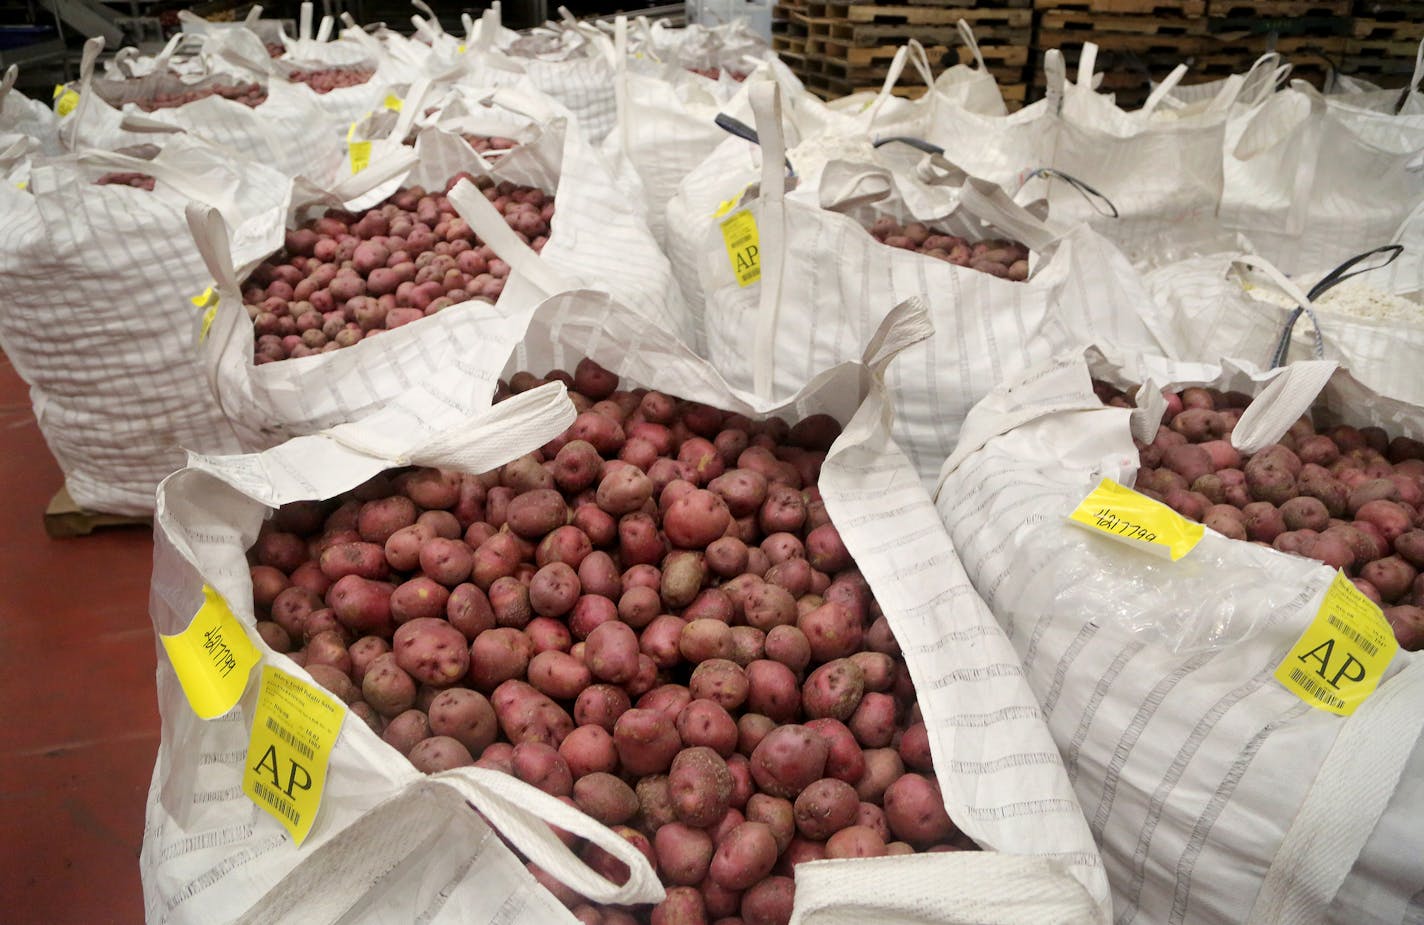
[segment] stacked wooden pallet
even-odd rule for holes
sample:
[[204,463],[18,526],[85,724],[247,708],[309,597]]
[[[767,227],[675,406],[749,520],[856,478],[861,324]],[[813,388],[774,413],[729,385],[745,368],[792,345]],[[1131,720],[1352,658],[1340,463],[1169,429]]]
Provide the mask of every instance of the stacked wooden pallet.
[[1042,95],[1044,88],[1042,53],[1048,49],[1061,49],[1069,66],[1069,79],[1073,78],[1083,43],[1091,41],[1098,46],[1097,66],[1104,74],[1101,90],[1115,93],[1121,106],[1139,105],[1149,93],[1152,79],[1159,79],[1177,64],[1200,53],[1209,36],[1206,17],[1207,0],[1034,0],[1037,22],[1035,57],[1034,95]]
[[[974,0],[908,0],[894,4],[824,0],[792,0],[778,3],[773,21],[773,46],[809,88],[827,99],[881,86],[898,48],[913,38],[923,44],[937,70],[940,64],[972,60],[972,55],[960,42],[958,30],[961,19],[973,29],[986,64],[999,82],[1005,98],[1015,104],[1023,101],[1032,30],[1031,0],[1000,0],[994,3],[975,5]],[[915,97],[926,89],[916,69],[907,68],[894,92]]]
[[1354,4],[1353,33],[1346,39],[1341,71],[1352,76],[1357,76],[1387,87],[1403,87],[1414,71],[1417,48],[1424,39],[1424,4],[1416,0],[1358,0]]
[[1192,62],[1192,79],[1196,81],[1219,79],[1242,70],[1262,54],[1273,50],[1292,66],[1291,79],[1306,79],[1320,88],[1332,69],[1339,66],[1353,25],[1350,0],[1209,0],[1208,18],[1211,36],[1204,44],[1200,56]]

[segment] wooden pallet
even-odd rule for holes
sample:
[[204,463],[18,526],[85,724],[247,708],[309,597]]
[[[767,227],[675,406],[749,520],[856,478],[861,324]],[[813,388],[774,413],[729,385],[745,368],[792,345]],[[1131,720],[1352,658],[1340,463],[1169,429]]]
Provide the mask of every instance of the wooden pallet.
[[1402,59],[1380,59],[1368,56],[1356,57],[1347,55],[1341,61],[1339,69],[1341,73],[1364,79],[1388,89],[1394,89],[1406,87],[1412,78],[1414,65],[1412,60],[1406,61]]
[[1356,16],[1389,21],[1414,21],[1420,18],[1421,13],[1419,0],[1355,0],[1352,11]]
[[[941,7],[970,8],[979,5],[979,0],[903,0],[911,5]],[[995,0],[993,5],[1001,8],[1028,9],[1032,8],[1032,0]]]
[[151,526],[151,518],[93,512],[81,508],[63,486],[51,499],[43,516],[44,529],[47,535],[57,539],[87,536],[97,529],[120,526]]
[[1292,17],[1349,17],[1351,13],[1351,0],[1208,0],[1207,16],[1215,18],[1247,18],[1268,19]]
[[[980,46],[980,52],[991,72],[1000,68],[1016,67],[1021,68],[1028,63],[1030,56],[1030,48],[1025,44],[1018,45]],[[968,65],[974,63],[974,56],[969,48],[961,45],[951,47],[939,63],[944,68],[956,63]]]
[[981,28],[1003,27],[1023,29],[1031,28],[1033,11],[1026,9],[983,8],[949,8],[921,6],[809,1],[805,6],[804,18],[815,20],[842,20],[847,22],[910,25],[954,25],[964,19],[978,32]]
[[[1293,63],[1303,63],[1295,59],[1305,59],[1337,61],[1347,52],[1348,39],[1338,36],[1281,36],[1255,35],[1231,36],[1217,35],[1206,39],[1199,52],[1203,59],[1235,58],[1240,65],[1237,72],[1244,72],[1256,58],[1268,51],[1274,50]],[[1410,49],[1411,60],[1414,52]]]
[[1206,21],[1202,19],[1172,18],[1102,14],[1078,10],[1061,9],[1042,12],[1039,28],[1060,31],[1098,31],[1114,33],[1156,35],[1163,36],[1204,34]]
[[1179,17],[1196,18],[1205,15],[1207,0],[1034,0],[1034,9],[1041,10],[1074,9],[1107,14],[1122,14],[1159,17]]
[[1405,40],[1417,42],[1424,38],[1424,5],[1421,5],[1421,15],[1418,21],[1390,21],[1361,18],[1354,19],[1353,37],[1362,40]]
[[1410,69],[1414,67],[1414,60],[1418,50],[1419,40],[1405,39],[1352,39],[1345,41],[1343,54],[1353,57],[1373,57],[1381,59],[1406,59]]
[[1057,48],[1065,51],[1065,56],[1071,48],[1073,58],[1086,40],[1099,45],[1100,57],[1102,52],[1128,52],[1143,56],[1159,56],[1172,57],[1180,61],[1201,51],[1203,43],[1210,40],[1208,36],[1177,36],[1167,35],[1097,32],[1089,33],[1079,30],[1052,30],[1045,28],[1039,30],[1036,51]]

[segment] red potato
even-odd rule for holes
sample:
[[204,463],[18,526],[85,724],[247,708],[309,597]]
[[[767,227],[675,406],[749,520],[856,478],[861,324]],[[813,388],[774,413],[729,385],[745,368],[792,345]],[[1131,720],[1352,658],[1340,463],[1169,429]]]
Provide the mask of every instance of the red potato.
[[701,829],[679,822],[674,822],[659,827],[653,839],[654,850],[657,856],[657,868],[663,880],[670,885],[695,886],[706,878],[715,849],[712,837]]
[[420,618],[409,621],[395,630],[393,641],[393,650],[398,666],[419,682],[438,686],[446,686],[455,683],[465,676],[470,666],[470,653],[463,635],[446,621],[432,618]]
[[675,727],[682,742],[689,748],[701,746],[710,748],[725,760],[736,751],[738,740],[738,724],[723,707],[711,700],[691,700],[677,715]]
[[769,827],[776,842],[778,856],[785,852],[797,830],[794,806],[791,801],[761,793],[754,793],[749,798],[746,805],[745,816],[746,820],[764,823]]
[[860,620],[851,609],[838,602],[831,601],[798,618],[797,625],[806,636],[810,645],[813,659],[824,662],[849,656],[861,648],[863,637]]
[[855,785],[858,797],[863,802],[881,804],[888,788],[905,774],[905,768],[897,751],[888,749],[866,749],[862,754],[865,771]]
[[649,920],[652,925],[705,925],[708,921],[704,902],[701,893],[692,886],[677,886],[667,889],[665,899],[654,907]]
[[744,668],[753,662],[762,659],[765,655],[765,642],[766,634],[756,628],[748,626],[733,626],[731,630],[732,651],[729,659]]
[[560,706],[526,683],[514,679],[499,684],[490,698],[502,731],[508,740],[516,745],[526,742],[539,742],[556,748],[574,728],[572,720]]
[[741,754],[749,758],[760,743],[776,726],[775,722],[762,714],[746,713],[737,718],[738,738],[737,750]]
[[958,832],[945,810],[939,788],[932,780],[915,773],[908,773],[892,783],[885,791],[883,804],[887,820],[893,834],[899,839],[916,846],[926,846],[947,841]]
[[672,720],[665,715],[654,710],[636,708],[624,712],[615,723],[613,734],[621,765],[627,773],[641,776],[667,772],[682,746]]
[[847,725],[863,748],[881,748],[891,746],[896,730],[898,717],[897,705],[893,696],[884,693],[866,692],[849,720]]
[[917,722],[908,727],[901,736],[898,745],[898,753],[905,766],[917,771],[932,773],[933,767],[927,728],[923,722]]
[[[326,601],[342,624],[355,633],[362,634],[390,635],[393,631],[393,624],[389,601],[395,588],[388,583],[368,580],[355,575],[348,575],[336,581],[326,595]],[[274,620],[292,632],[292,628],[283,623],[279,610],[282,600],[292,589],[288,589],[274,603],[273,612]]]
[[528,680],[539,692],[558,700],[574,700],[592,681],[592,675],[582,661],[565,652],[556,650],[536,653],[528,663]]
[[840,658],[829,662],[816,669],[807,679],[802,690],[802,704],[806,715],[812,718],[831,717],[844,722],[850,719],[859,705],[864,692],[864,679],[861,668],[848,659]]
[[747,624],[768,633],[777,627],[797,624],[798,617],[795,597],[785,588],[769,582],[758,582],[746,589],[741,598],[741,611]]
[[781,663],[796,673],[804,671],[811,661],[811,651],[809,642],[802,631],[794,625],[784,624],[773,627],[767,634],[764,647],[766,657]]
[[835,778],[856,785],[865,774],[866,762],[862,748],[849,728],[838,720],[831,718],[822,718],[808,721],[806,727],[821,738],[827,746],[827,758],[824,771],[825,776]]
[[1401,648],[1407,651],[1418,651],[1424,647],[1424,607],[1413,605],[1397,605],[1384,608],[1384,616],[1389,623]]
[[618,769],[618,755],[612,735],[600,726],[588,725],[575,728],[558,747],[575,780],[593,773],[612,773]]
[[725,815],[730,806],[733,782],[724,760],[710,748],[699,746],[686,749],[678,753],[672,761],[669,773],[669,783],[674,809],[679,820],[694,827],[703,828],[714,825]]
[[338,668],[330,665],[320,664],[314,664],[309,666],[305,666],[308,672],[317,683],[348,705],[360,701],[362,697],[362,691],[355,686],[347,675]]
[[635,816],[639,808],[638,797],[628,784],[612,773],[594,772],[578,778],[573,785],[573,798],[580,809],[603,824],[612,826],[626,823]]
[[292,651],[292,641],[290,635],[276,622],[259,620],[255,623],[255,628],[265,644],[275,652],[287,653]]
[[417,709],[409,709],[390,720],[381,734],[382,739],[404,755],[409,756],[410,752],[418,743],[430,737],[431,733],[428,718],[425,713]]
[[688,687],[672,684],[666,684],[657,687],[641,696],[635,705],[640,709],[657,711],[675,722],[677,718],[693,699]]
[[680,645],[681,636],[686,624],[679,618],[665,614],[653,620],[643,631],[639,639],[640,652],[651,659],[658,668],[671,669],[681,662]]
[[470,654],[469,681],[476,689],[485,692],[491,692],[505,682],[525,676],[533,651],[532,643],[526,635],[517,629],[506,627],[500,627],[482,632],[471,645]]
[[446,619],[455,627],[472,643],[483,631],[497,627],[496,619],[487,595],[476,585],[467,582],[458,585],[450,591],[446,604]]
[[887,855],[885,839],[873,829],[860,825],[853,825],[838,831],[827,840],[826,845],[827,857],[834,858],[878,857]]
[[639,640],[633,630],[625,624],[611,620],[598,625],[589,633],[586,642],[585,659],[592,677],[614,684],[622,684],[632,679],[638,671]]
[[679,636],[678,647],[681,657],[689,663],[696,664],[713,659],[729,659],[733,653],[733,646],[731,628],[724,622],[713,619],[698,619],[685,623]]
[[772,876],[755,884],[743,894],[740,907],[742,925],[789,925],[793,911],[795,886],[792,878],[784,876]]
[[418,513],[414,502],[404,496],[391,496],[368,501],[361,507],[357,520],[357,529],[364,541],[382,546],[397,530],[415,523]]
[[466,748],[471,755],[481,753],[493,743],[498,732],[498,722],[493,708],[485,697],[477,692],[462,688],[451,688],[437,694],[430,704],[428,714],[431,733],[435,736],[443,736],[453,738]]
[[553,562],[538,569],[529,585],[529,598],[532,611],[540,616],[555,617],[568,613],[579,599],[581,588],[575,571],[567,563]]
[[636,784],[636,795],[639,803],[638,818],[640,828],[645,832],[654,833],[662,827],[677,821],[676,813],[673,805],[669,780],[667,774],[656,774],[642,777]]
[[699,664],[691,675],[688,686],[693,699],[711,699],[729,711],[736,710],[744,704],[749,693],[749,682],[742,668],[729,660],[723,659],[710,659]]
[[410,750],[407,756],[413,766],[418,770],[428,774],[474,765],[475,761],[467,748],[460,742],[450,737],[437,735],[426,738],[414,745]]
[[403,624],[415,619],[444,617],[446,613],[450,592],[443,586],[424,576],[418,576],[398,585],[392,595],[390,604],[393,620],[398,624]]
[[351,674],[353,665],[346,643],[339,634],[333,631],[323,631],[312,636],[306,642],[307,667],[323,664],[336,668],[348,676]]
[[835,778],[823,778],[808,785],[797,797],[794,804],[796,827],[804,837],[815,840],[824,840],[842,829],[854,824],[858,816],[860,803],[855,790],[850,784]]
[[574,708],[574,716],[579,725],[597,725],[611,733],[619,716],[631,708],[630,696],[623,690],[610,684],[594,684],[585,689],[578,695]]
[[765,793],[790,799],[795,797],[807,786],[824,775],[828,751],[825,740],[804,726],[791,724],[776,727],[763,737],[750,756],[752,775],[758,786]]
[[661,567],[660,593],[663,604],[669,608],[685,607],[695,600],[707,579],[707,569],[704,557],[699,553],[684,551],[675,551],[664,558]]
[[514,776],[553,796],[567,796],[572,793],[573,781],[569,767],[558,750],[544,742],[527,741],[516,745],[511,758],[511,765]]
[[777,856],[775,840],[769,828],[763,823],[745,822],[732,831],[717,848],[709,869],[709,876],[720,885],[729,889],[745,890],[765,878],[776,864]]
[[741,517],[757,513],[766,499],[769,483],[764,472],[746,468],[729,469],[708,483],[707,490],[721,498],[730,515],[734,517]]
[[363,699],[382,716],[392,718],[413,707],[416,697],[416,682],[399,666],[393,653],[386,653],[373,660],[367,669],[361,687]]
[[779,662],[764,659],[751,662],[745,670],[748,686],[747,710],[768,716],[777,723],[792,722],[801,710],[801,694],[796,675],[785,665]]

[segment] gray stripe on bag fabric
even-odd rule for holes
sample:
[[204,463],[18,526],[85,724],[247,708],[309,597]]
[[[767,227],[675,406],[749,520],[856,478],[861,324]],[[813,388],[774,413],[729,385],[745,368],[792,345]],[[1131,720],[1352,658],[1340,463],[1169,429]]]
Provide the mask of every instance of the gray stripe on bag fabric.
[[1101,798],[1090,822],[1090,828],[1096,841],[1101,841],[1107,820],[1111,813],[1122,771],[1145,728],[1171,691],[1186,677],[1210,662],[1217,653],[1204,651],[1189,658],[1154,686],[1145,698],[1118,742],[1106,771]]
[[[1064,686],[1067,673],[1076,657],[1099,630],[1099,625],[1092,623],[1085,623],[1081,628],[1058,661],[1053,675],[1053,679],[1048,690],[1042,699],[1043,710],[1046,718],[1051,718]],[[1046,630],[1047,626],[1052,623],[1052,613],[1046,611],[1035,631],[1035,636]]]
[[1025,752],[1012,754],[994,760],[984,761],[950,760],[950,770],[955,773],[970,774],[988,774],[1011,769],[1039,766],[1050,766],[1061,760],[1056,752]]
[[1044,799],[1018,802],[990,807],[965,806],[969,816],[979,821],[998,821],[1029,816],[1056,814],[1062,813],[1076,815],[1079,811],[1079,804],[1073,799]]
[[1246,745],[1218,787],[1193,829],[1192,834],[1176,865],[1176,885],[1168,925],[1183,925],[1186,919],[1195,865],[1203,850],[1211,829],[1230,800],[1245,773],[1268,737],[1281,727],[1311,711],[1311,707],[1301,702],[1262,728]]
[[1138,838],[1132,861],[1132,880],[1127,889],[1119,892],[1127,899],[1128,907],[1119,914],[1116,920],[1117,925],[1131,925],[1140,910],[1139,904],[1145,883],[1147,862],[1150,845],[1168,802],[1187,767],[1207,737],[1228,711],[1248,695],[1258,690],[1271,676],[1271,671],[1262,671],[1218,700],[1196,724],[1169,766],[1162,780],[1154,791],[1148,805],[1148,814]]
[[1120,650],[1107,670],[1099,680],[1083,709],[1078,726],[1071,740],[1068,748],[1064,750],[1063,758],[1070,783],[1076,784],[1082,746],[1098,710],[1126,664],[1146,647],[1146,642],[1135,640]]
[[450,898],[480,857],[491,835],[491,830],[487,827],[476,845],[470,846],[469,855],[439,889],[436,894],[415,919],[413,925],[425,925],[435,919],[448,902]]
[[521,882],[516,885],[515,889],[490,919],[490,925],[510,925],[520,920],[531,899],[530,893],[531,889],[544,890],[543,886],[535,882]]
[[960,714],[949,717],[947,721],[951,727],[985,728],[1002,723],[1020,720],[1042,720],[1042,713],[1036,705],[1016,705],[1002,708],[998,710],[985,713]]

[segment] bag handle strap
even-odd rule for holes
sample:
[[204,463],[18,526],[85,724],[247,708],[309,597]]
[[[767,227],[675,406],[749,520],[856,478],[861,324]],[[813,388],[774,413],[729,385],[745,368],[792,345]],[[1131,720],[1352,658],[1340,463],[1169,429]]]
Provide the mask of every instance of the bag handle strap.
[[868,123],[874,125],[881,110],[893,94],[893,89],[902,75],[907,63],[915,65],[925,83],[928,93],[934,93],[934,79],[924,47],[918,40],[912,39],[898,49],[888,69],[882,87],[868,110]]
[[987,71],[987,66],[977,39],[967,20],[960,19],[957,24],[957,30],[961,40],[970,51],[975,60],[977,68],[982,72]]
[[1416,54],[1415,67],[1411,78],[1406,87],[1402,90],[1394,110],[1396,114],[1401,113],[1411,97],[1420,92],[1421,84],[1424,80],[1424,40],[1422,38]]
[[[628,76],[628,24],[626,15],[619,14],[614,20],[614,96],[619,145],[625,156],[630,149],[630,120]],[[646,17],[639,18],[646,24]]]
[[445,31],[436,14],[425,0],[410,0],[413,6],[424,14],[430,29],[435,33],[439,35],[445,35]]
[[1061,51],[1057,49],[1049,49],[1044,54],[1045,88],[1045,101],[1049,111],[1056,114],[1061,112],[1066,85],[1066,63]]
[[1098,46],[1092,42],[1085,42],[1082,47],[1078,64],[1076,82],[1077,86],[1086,90],[1093,90]]
[[374,158],[366,169],[342,179],[329,189],[330,198],[343,203],[355,200],[388,181],[409,171],[419,161],[413,149],[402,144],[385,147],[380,158]]
[[18,74],[18,66],[12,63],[5,71],[2,79],[0,79],[0,107],[3,107],[4,102],[17,80]]
[[1344,720],[1266,874],[1245,925],[1264,925],[1268,923],[1321,921],[1397,790],[1410,756],[1424,728],[1424,661],[1416,660],[1382,684],[1351,716]]
[[1151,115],[1172,90],[1177,86],[1189,70],[1185,64],[1178,64],[1152,91],[1140,110],[1141,116],[1145,118]]
[[404,140],[423,109],[423,102],[432,85],[431,78],[421,76],[411,83],[391,131],[386,138],[397,145],[404,145]]
[[456,211],[499,258],[508,264],[512,272],[517,273],[548,297],[578,287],[565,279],[516,235],[490,201],[467,179],[462,179],[446,196]]
[[335,24],[334,16],[324,15],[320,22],[315,39],[318,44],[323,44],[329,41]]
[[1231,435],[1232,446],[1244,453],[1254,453],[1278,441],[1301,416],[1307,413],[1338,368],[1336,362],[1325,360],[1298,361],[1283,368],[1256,397],[1242,415]]
[[1065,232],[1056,228],[1015,202],[1002,187],[982,178],[969,177],[960,191],[960,205],[969,213],[1006,233],[1035,251],[1041,252],[1053,246]]
[[780,87],[776,82],[759,82],[751,88],[749,97],[761,150],[761,173],[758,222],[760,283],[758,316],[753,341],[753,390],[758,397],[771,398],[775,371],[775,333],[780,312],[785,240],[785,178],[781,168],[786,159]]
[[1025,175],[1021,188],[1034,178],[1057,179],[1066,183],[1081,195],[1098,214],[1111,218],[1119,218],[1121,213],[1109,197],[1084,181],[1055,168],[1041,166],[1030,171]]
[[[1394,244],[1384,246],[1353,256],[1332,270],[1315,285],[1306,296],[1307,301],[1297,300],[1297,306],[1288,317],[1280,334],[1272,359],[1272,366],[1280,366],[1285,364],[1294,327],[1302,313],[1308,313],[1315,328],[1316,358],[1323,358],[1324,350],[1318,319],[1313,310],[1313,303],[1330,290],[1351,277],[1386,267],[1392,263],[1402,254],[1404,249],[1402,245]],[[1378,256],[1385,256],[1382,262],[1355,269],[1359,264]]]
[[1309,316],[1315,331],[1313,352],[1316,360],[1323,360],[1325,355],[1323,338],[1311,296],[1302,291],[1298,285],[1287,277],[1269,261],[1262,257],[1252,254],[1239,254],[1231,262],[1230,267],[1244,266],[1260,272],[1280,291],[1293,300],[1299,306],[1279,338],[1271,359],[1271,367],[1282,366],[1289,346],[1290,331],[1301,311]]
[[75,110],[69,118],[67,125],[61,126],[61,133],[68,133],[64,140],[64,146],[72,151],[81,147],[79,140],[79,127],[83,124],[89,110],[93,105],[92,81],[96,62],[105,45],[103,36],[95,36],[85,41],[81,55],[79,75],[80,79],[79,100]]

